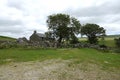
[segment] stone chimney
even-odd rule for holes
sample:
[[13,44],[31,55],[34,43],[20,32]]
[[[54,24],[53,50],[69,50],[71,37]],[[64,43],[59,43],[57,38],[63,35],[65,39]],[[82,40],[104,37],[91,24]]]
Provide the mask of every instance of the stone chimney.
[[36,32],[38,31],[34,30],[34,34],[38,33]]

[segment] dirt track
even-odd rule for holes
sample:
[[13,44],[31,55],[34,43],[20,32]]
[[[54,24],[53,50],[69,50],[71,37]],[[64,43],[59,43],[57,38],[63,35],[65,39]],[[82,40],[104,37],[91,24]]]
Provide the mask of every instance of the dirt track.
[[71,63],[73,63],[73,60],[63,60],[59,59],[55,60],[54,59],[52,60],[48,60],[40,62],[39,61],[27,62],[16,63],[12,63],[4,65],[1,65],[0,68],[0,80],[119,80],[120,78],[120,72],[111,72],[100,70],[102,69],[98,66],[94,64],[79,64],[75,65]]

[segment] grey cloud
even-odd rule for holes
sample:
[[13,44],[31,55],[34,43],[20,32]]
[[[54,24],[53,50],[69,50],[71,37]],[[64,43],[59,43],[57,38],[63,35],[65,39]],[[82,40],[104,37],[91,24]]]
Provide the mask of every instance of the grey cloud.
[[120,24],[120,15],[115,17],[114,16],[111,20],[111,24],[112,23]]
[[87,22],[88,23],[100,23],[98,24],[107,23],[105,24],[114,23],[118,23],[119,25],[120,21],[120,15],[114,16],[116,15],[104,15],[102,16],[97,16],[83,17],[79,17],[80,22],[83,24]]
[[88,17],[92,16],[96,16],[109,15],[116,14],[120,14],[120,4],[119,6],[120,1],[118,0],[114,0],[114,2],[112,1],[110,1],[98,6],[93,6],[85,8],[80,8],[76,9],[66,10],[66,12],[67,12],[78,17],[83,17],[90,16]]
[[20,20],[14,20],[2,18],[0,18],[0,26],[13,26],[18,25],[22,25],[22,21]]
[[[113,0],[107,0],[109,1],[103,4],[98,6],[99,5],[84,8],[80,8],[74,9],[72,8],[65,11],[63,12],[68,13],[69,13],[69,14],[78,18],[82,24],[90,23],[94,23],[98,24],[106,29],[106,33],[109,34],[120,34],[120,27],[119,29],[120,25],[120,3],[119,5],[120,1],[120,0],[115,0],[111,1]],[[105,24],[107,25],[102,25]],[[112,25],[113,24],[115,25]]]
[[13,7],[20,10],[23,10],[24,6],[23,8],[23,4],[22,0],[8,0],[7,6],[8,4],[9,7]]
[[23,16],[28,16],[29,14],[27,11],[25,1],[27,0],[8,0],[7,2],[7,6],[12,8],[16,8],[18,10],[22,11]]
[[[94,5],[90,7],[82,8],[72,9],[72,8],[65,11],[63,12],[68,13],[69,13],[69,14],[74,16],[78,18],[82,24],[90,23],[103,24],[107,24],[109,25],[111,23],[115,24],[119,24],[120,26],[120,4],[119,6],[120,0],[115,0],[111,1],[113,0],[108,0],[108,1],[98,6],[99,5]],[[115,26],[113,27],[117,27],[119,26]]]
[[79,19],[82,24],[89,23],[100,23],[105,22],[104,18],[98,17],[79,17]]
[[20,26],[0,26],[0,32],[8,33],[9,32],[15,34],[24,32],[26,29]]
[[103,27],[107,30],[107,34],[120,34],[120,28],[117,28],[117,26],[111,26],[105,27],[105,26]]
[[20,33],[24,31],[24,27],[23,29],[24,26],[21,20],[13,20],[9,18],[4,17],[0,17],[0,32],[9,33],[7,32],[14,33]]

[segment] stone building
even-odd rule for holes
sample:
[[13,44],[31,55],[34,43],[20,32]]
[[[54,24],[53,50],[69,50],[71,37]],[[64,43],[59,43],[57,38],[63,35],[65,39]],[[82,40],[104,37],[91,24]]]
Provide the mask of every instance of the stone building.
[[27,44],[28,42],[28,40],[24,37],[20,38],[18,38],[17,41],[17,43],[22,44]]
[[34,31],[34,32],[30,37],[30,42],[38,42],[45,41],[47,39],[45,35],[46,34],[38,33],[36,32],[38,31]]
[[45,47],[50,47],[54,46],[55,39],[47,37],[46,36],[46,35],[41,33],[37,33],[37,31],[34,31],[32,35],[30,37],[30,41],[33,45]]

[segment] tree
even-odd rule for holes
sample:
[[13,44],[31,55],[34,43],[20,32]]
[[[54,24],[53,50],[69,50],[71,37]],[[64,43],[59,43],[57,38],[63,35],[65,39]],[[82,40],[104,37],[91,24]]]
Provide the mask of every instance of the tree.
[[46,37],[49,38],[54,38],[53,32],[51,31],[47,31],[49,32],[45,32]]
[[62,14],[55,14],[48,16],[48,17],[47,21],[48,29],[51,33],[52,31],[52,36],[54,36],[54,38],[58,39],[58,42],[61,43],[61,42],[67,40],[65,41],[73,40],[73,36],[76,37],[75,35],[77,35],[80,31],[80,27],[81,25],[78,20],[74,18],[69,16],[70,15]]
[[105,35],[105,29],[104,28],[99,26],[100,25],[94,24],[89,24],[89,23],[85,25],[81,28],[81,33],[82,35],[86,35],[88,38],[89,43],[93,44],[97,44],[98,40],[98,37]]

